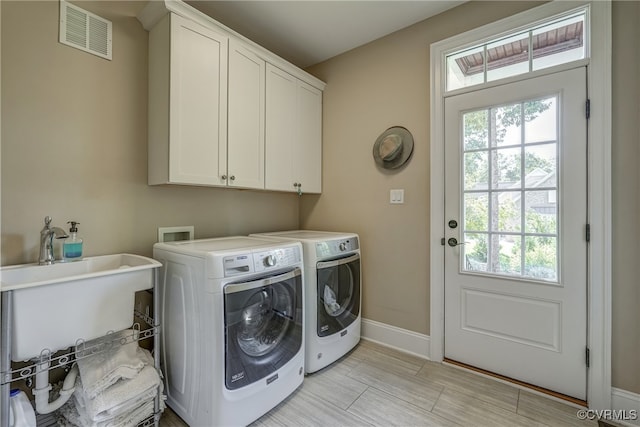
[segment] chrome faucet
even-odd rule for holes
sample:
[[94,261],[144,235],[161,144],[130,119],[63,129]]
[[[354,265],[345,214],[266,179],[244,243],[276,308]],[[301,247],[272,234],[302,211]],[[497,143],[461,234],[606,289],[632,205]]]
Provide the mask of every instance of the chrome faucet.
[[40,246],[39,265],[49,265],[55,262],[53,246],[53,238],[61,239],[69,237],[64,230],[58,227],[52,227],[50,226],[52,218],[49,215],[44,218],[45,225],[40,233]]

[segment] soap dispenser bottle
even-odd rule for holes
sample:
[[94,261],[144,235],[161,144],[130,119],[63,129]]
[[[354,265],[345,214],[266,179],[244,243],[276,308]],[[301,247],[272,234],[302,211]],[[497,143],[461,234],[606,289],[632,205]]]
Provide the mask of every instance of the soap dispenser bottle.
[[63,248],[63,255],[65,261],[70,261],[79,260],[82,258],[83,248],[83,241],[78,235],[78,230],[77,225],[81,223],[74,221],[69,221],[66,223],[71,224],[69,237],[64,241]]

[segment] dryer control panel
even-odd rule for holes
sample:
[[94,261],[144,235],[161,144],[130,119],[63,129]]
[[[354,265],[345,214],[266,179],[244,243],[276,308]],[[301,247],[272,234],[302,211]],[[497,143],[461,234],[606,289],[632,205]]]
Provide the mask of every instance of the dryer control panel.
[[319,258],[324,258],[342,254],[354,251],[360,248],[359,247],[358,238],[354,236],[350,238],[330,240],[316,243],[316,256]]

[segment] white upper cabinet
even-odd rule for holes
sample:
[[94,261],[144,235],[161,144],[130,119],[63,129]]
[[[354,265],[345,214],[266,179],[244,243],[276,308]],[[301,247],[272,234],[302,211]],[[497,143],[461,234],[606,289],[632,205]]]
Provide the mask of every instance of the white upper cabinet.
[[231,187],[312,193],[321,193],[322,147],[322,92],[326,84],[184,3],[176,0],[150,1],[137,18],[149,33],[149,104],[148,181],[150,185],[175,184]]
[[297,133],[296,140],[292,149],[294,154],[293,175],[300,187],[300,192],[315,193],[321,193],[322,189],[322,92],[307,83],[298,80],[297,91],[297,109],[298,113],[296,127]]
[[226,185],[227,133],[227,75],[228,37],[174,14],[168,14],[149,33],[149,184]]
[[266,150],[265,173],[265,188],[270,190],[321,193],[321,175],[322,143],[321,139],[322,123],[322,92],[288,73],[270,64],[267,64],[266,91]]
[[228,186],[251,188],[264,188],[265,128],[264,124],[265,116],[265,61],[236,41],[231,39],[229,49],[228,152]]
[[297,190],[295,178],[293,176],[293,154],[292,150],[296,137],[295,125],[296,115],[296,103],[297,79],[289,74],[269,64],[267,65],[266,86],[266,172],[265,187],[270,190],[289,191]]

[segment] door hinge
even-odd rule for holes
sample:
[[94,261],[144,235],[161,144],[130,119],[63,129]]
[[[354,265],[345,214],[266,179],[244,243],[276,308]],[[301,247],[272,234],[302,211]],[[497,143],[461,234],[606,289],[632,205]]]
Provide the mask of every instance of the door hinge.
[[444,246],[445,246],[445,239],[443,236],[441,239],[441,245]]
[[590,367],[590,351],[588,347],[587,346],[585,353],[585,355],[586,367]]
[[590,242],[590,224],[586,224],[585,229],[585,238],[587,242]]
[[590,99],[587,99],[585,105],[585,109],[586,119],[590,119]]

